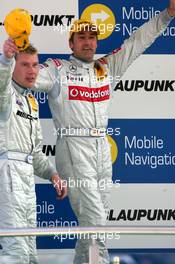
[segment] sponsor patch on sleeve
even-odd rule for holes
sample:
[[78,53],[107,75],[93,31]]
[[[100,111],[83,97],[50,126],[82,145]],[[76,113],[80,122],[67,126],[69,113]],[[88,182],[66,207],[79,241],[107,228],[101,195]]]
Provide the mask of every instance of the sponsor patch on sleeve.
[[62,66],[61,60],[57,59],[50,59],[49,60],[53,62],[51,63],[54,63],[57,68],[61,68]]
[[105,64],[107,64],[107,61],[105,57],[101,57],[103,58],[98,59],[98,63],[99,62],[104,65]]
[[115,49],[109,54],[114,54],[118,53],[121,49],[121,47]]

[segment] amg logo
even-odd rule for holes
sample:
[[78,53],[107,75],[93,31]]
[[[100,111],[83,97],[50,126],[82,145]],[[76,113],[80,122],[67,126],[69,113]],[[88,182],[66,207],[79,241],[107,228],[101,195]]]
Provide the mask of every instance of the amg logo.
[[55,156],[56,148],[56,146],[54,145],[43,145],[42,152],[45,153],[46,156]]
[[32,15],[31,17],[34,25],[37,26],[70,26],[72,23],[72,21],[75,16],[73,15]]
[[175,209],[130,209],[126,210],[124,209],[120,210],[120,212],[114,215],[114,209],[111,209],[109,212],[107,219],[109,221],[138,221],[145,220],[145,219],[149,221],[170,221],[175,220]]
[[119,90],[122,91],[138,91],[139,89],[143,89],[148,92],[153,92],[151,91],[158,92],[156,91],[164,92],[171,91],[175,91],[175,80],[170,81],[168,80],[131,80],[128,80],[124,81],[119,81],[116,86],[114,90],[115,91]]
[[18,110],[16,114],[17,115],[23,118],[28,119],[33,121],[34,120],[38,120],[38,118],[36,117],[32,117],[31,115],[24,112],[22,112]]

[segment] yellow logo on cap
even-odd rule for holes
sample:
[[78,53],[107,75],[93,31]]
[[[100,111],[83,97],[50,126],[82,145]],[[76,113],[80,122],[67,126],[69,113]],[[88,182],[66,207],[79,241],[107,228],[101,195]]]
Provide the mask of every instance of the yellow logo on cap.
[[118,148],[116,143],[112,137],[108,135],[107,136],[111,149],[111,156],[112,162],[113,164],[116,160],[118,155]]
[[115,27],[116,22],[115,21],[115,17],[113,13],[110,8],[105,5],[101,4],[92,4],[85,9],[81,15],[81,19],[86,19],[96,23],[100,31],[100,35],[98,37],[99,41],[100,39],[104,39],[110,36],[112,33]]

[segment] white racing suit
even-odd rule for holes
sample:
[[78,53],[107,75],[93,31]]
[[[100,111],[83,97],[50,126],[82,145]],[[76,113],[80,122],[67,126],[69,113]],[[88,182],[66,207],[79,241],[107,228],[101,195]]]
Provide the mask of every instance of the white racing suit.
[[[36,99],[25,89],[10,79],[12,78],[13,65],[12,61],[8,60],[1,56],[0,59],[0,142],[0,228],[13,228],[36,227],[36,200],[35,189],[34,174],[46,179],[50,179],[51,175],[56,172],[56,170],[42,152],[42,137],[40,124],[38,116],[38,107]],[[36,251],[36,244],[35,237],[5,237],[0,239],[0,244],[3,249],[0,256],[0,263],[26,264],[34,264],[38,263]]]
[[[67,179],[70,184],[68,193],[72,207],[77,217],[80,226],[106,226],[106,214],[108,210],[108,205],[109,193],[108,186],[112,176],[110,150],[107,139],[100,130],[106,129],[108,122],[108,110],[113,90],[118,80],[123,74],[129,66],[146,48],[150,46],[153,42],[165,29],[171,20],[166,10],[137,30],[130,38],[126,40],[120,49],[113,52],[113,53],[91,63],[86,63],[71,56],[69,60],[48,59],[42,66],[34,90],[49,92],[49,103],[58,136],[56,147],[56,161],[57,169],[63,178]],[[78,240],[76,247],[76,252],[74,260],[75,264],[89,263],[88,250],[92,240],[83,238]],[[109,257],[103,239],[97,238],[96,241],[99,247],[100,253],[100,264],[105,264],[109,263]],[[102,183],[106,183],[105,188],[101,187]],[[98,130],[94,134],[94,128]]]

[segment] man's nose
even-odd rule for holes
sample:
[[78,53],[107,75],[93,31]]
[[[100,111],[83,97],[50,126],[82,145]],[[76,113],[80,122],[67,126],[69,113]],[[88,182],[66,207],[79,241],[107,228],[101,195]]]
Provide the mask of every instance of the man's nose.
[[36,71],[36,67],[30,66],[29,65],[28,72],[31,73],[35,73]]
[[91,42],[92,41],[88,38],[85,39],[85,44],[89,45]]

